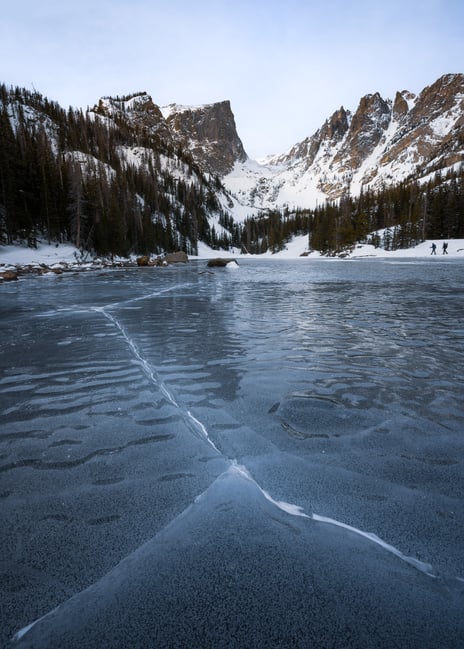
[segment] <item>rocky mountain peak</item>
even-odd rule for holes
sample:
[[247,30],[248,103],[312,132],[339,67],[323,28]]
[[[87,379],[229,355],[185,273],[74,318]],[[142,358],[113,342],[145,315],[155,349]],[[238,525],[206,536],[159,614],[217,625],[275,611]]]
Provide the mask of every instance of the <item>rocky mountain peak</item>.
[[415,99],[415,95],[405,90],[401,92],[399,90],[396,94],[395,99],[393,105],[392,114],[392,118],[398,121],[407,114],[410,108],[410,102]]
[[236,161],[243,162],[248,158],[237,132],[235,121],[229,101],[225,101],[197,106],[181,106],[173,104],[163,108],[164,117],[175,139],[188,146],[195,160],[211,173],[223,176],[231,171]]
[[145,92],[141,92],[121,97],[105,97],[100,99],[98,103],[92,110],[96,114],[114,119],[115,118],[125,118],[135,125],[143,126],[149,129],[163,129],[165,120],[159,107],[153,101],[151,96]]
[[194,106],[185,106],[174,104],[161,108],[154,103],[150,95],[143,92],[121,97],[105,97],[91,110],[98,115],[115,120],[125,119],[133,125],[144,127],[161,136],[166,143],[179,145],[184,149],[189,150],[194,160],[206,171],[222,177],[231,171],[236,161],[245,161],[247,156],[237,131],[234,117],[229,100],[216,103]]
[[343,138],[349,127],[349,114],[342,106],[339,110],[335,111],[329,119],[324,124],[320,131],[321,140],[329,139],[335,142],[339,141]]
[[352,171],[358,168],[366,157],[370,155],[381,139],[391,120],[391,104],[383,99],[379,93],[365,95],[360,101],[358,108],[353,116],[343,144],[333,160],[338,163],[342,163],[341,171]]
[[395,114],[402,115],[407,113],[409,109],[408,104],[404,96],[404,92],[397,91],[395,97],[393,105],[393,113]]

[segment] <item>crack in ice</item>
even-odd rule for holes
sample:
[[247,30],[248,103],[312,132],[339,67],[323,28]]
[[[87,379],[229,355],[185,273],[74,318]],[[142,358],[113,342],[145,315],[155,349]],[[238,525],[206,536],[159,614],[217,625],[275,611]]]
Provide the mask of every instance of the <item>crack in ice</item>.
[[93,310],[103,315],[119,330],[128,346],[149,380],[152,384],[158,388],[169,403],[176,408],[192,432],[199,434],[219,455],[221,452],[214,443],[205,427],[189,410],[185,410],[166,386],[150,363],[143,357],[135,343],[129,335],[124,327],[116,317],[106,309],[110,307],[93,307]]
[[316,521],[334,525],[346,529],[359,535],[380,546],[387,551],[393,554],[405,562],[411,565],[418,570],[424,573],[430,577],[436,578],[432,565],[421,561],[413,557],[404,554],[399,550],[386,542],[375,534],[369,532],[365,532],[354,527],[334,519],[318,515],[313,513],[311,518]]
[[303,510],[302,507],[282,501],[275,501],[270,494],[261,487],[254,479],[246,468],[242,465],[239,465],[234,459],[232,466],[229,470],[231,472],[237,473],[254,484],[268,501],[283,511],[291,515],[311,519],[311,516],[307,515]]
[[[393,546],[387,543],[375,534],[363,531],[334,519],[314,514],[309,515],[304,512],[303,508],[297,505],[283,501],[277,501],[265,490],[258,484],[246,467],[240,464],[235,460],[231,460],[231,465],[221,474],[200,494],[194,498],[193,504],[198,503],[214,485],[220,479],[228,475],[237,475],[251,483],[262,495],[266,500],[286,514],[318,522],[337,526],[359,535],[376,544],[412,566],[429,577],[436,578],[431,565],[404,554]],[[12,638],[12,642],[17,642],[25,635],[38,623],[55,613],[63,604],[56,607],[31,623],[16,632]],[[187,512],[193,505],[189,506],[179,514],[155,535],[156,537]],[[200,427],[204,428],[203,424],[191,416]],[[464,582],[460,577],[456,577],[457,581]]]
[[376,534],[364,531],[347,524],[328,517],[323,516],[313,513],[309,515],[305,513],[302,507],[283,501],[277,501],[257,483],[245,467],[234,462],[230,470],[237,473],[253,483],[261,492],[266,499],[281,510],[293,516],[301,517],[319,522],[337,526],[359,535],[376,544],[430,577],[436,578],[432,565],[421,561],[413,557],[406,555],[399,550],[376,535]]

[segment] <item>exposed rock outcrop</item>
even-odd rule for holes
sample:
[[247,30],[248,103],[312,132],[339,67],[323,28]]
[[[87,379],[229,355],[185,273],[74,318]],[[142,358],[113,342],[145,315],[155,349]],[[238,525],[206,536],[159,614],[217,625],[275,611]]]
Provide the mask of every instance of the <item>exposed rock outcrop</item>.
[[169,264],[176,263],[187,263],[188,261],[188,255],[183,251],[179,251],[175,252],[166,254],[163,260],[167,263]]
[[5,281],[13,281],[18,279],[18,272],[15,270],[0,270],[0,280]]
[[215,259],[210,259],[207,263],[208,268],[209,267],[225,267],[229,265],[230,264],[234,264],[238,266],[238,264],[235,259],[221,258],[213,258]]
[[340,172],[357,170],[362,163],[374,150],[389,125],[391,117],[391,106],[381,98],[378,92],[373,95],[367,95],[361,99],[359,106],[353,117],[345,138],[343,144],[334,157],[334,163],[340,166]]
[[229,101],[222,102],[193,107],[184,107],[173,104],[164,109],[167,123],[174,137],[188,147],[194,159],[211,173],[223,176],[230,172],[236,161],[245,161],[247,157],[241,141],[237,133],[235,121]]
[[146,93],[142,93],[120,98],[105,97],[99,100],[98,104],[91,111],[103,117],[126,119],[132,124],[136,126],[145,128],[158,133],[167,142],[172,141],[172,135],[170,132],[160,108],[154,103],[150,95]]

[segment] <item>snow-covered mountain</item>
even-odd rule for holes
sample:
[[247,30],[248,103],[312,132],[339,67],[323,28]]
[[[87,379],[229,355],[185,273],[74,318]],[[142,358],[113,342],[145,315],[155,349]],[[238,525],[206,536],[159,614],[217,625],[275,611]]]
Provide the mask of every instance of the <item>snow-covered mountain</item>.
[[103,98],[91,111],[100,116],[105,116],[112,121],[120,122],[124,120],[135,127],[148,129],[153,133],[157,133],[164,142],[188,152],[203,171],[214,175],[225,176],[232,170],[235,162],[244,162],[248,158],[237,132],[234,118],[229,101],[225,101],[197,106],[183,106],[174,103],[164,107],[157,106],[149,94],[141,93],[125,99]]
[[242,203],[267,208],[276,208],[284,206],[312,208],[328,199],[336,200],[349,191],[353,195],[358,195],[363,187],[377,189],[409,179],[425,179],[437,171],[443,172],[464,162],[464,74],[447,74],[416,96],[408,91],[397,92],[394,100],[384,99],[377,93],[364,95],[354,113],[342,107],[333,113],[316,132],[281,155],[270,157],[260,162],[237,160],[231,173],[224,177],[224,183]]
[[187,149],[201,169],[221,177],[234,200],[233,217],[239,220],[258,209],[311,208],[328,200],[336,200],[348,192],[357,196],[363,187],[377,189],[408,179],[426,178],[437,171],[444,171],[464,161],[464,74],[449,74],[443,76],[416,96],[406,90],[396,93],[394,100],[382,98],[379,93],[365,95],[354,112],[343,107],[335,111],[317,131],[282,154],[255,161],[248,157],[236,129],[230,101],[196,106],[182,106],[174,104],[164,107],[157,107],[149,95],[141,94],[121,104],[118,100],[102,99],[98,108],[111,115],[120,110],[135,124],[148,126],[160,133],[165,140]]
[[[259,161],[249,159],[238,133],[230,101],[194,106],[158,106],[146,92],[113,98],[103,98],[89,111],[65,110],[35,92],[0,86],[0,179],[3,189],[0,198],[0,241],[34,240],[37,232],[46,232],[49,239],[72,241],[79,247],[112,252],[157,251],[181,248],[193,253],[200,241],[214,247],[240,246],[257,250],[276,249],[290,236],[308,231],[308,221],[301,221],[299,212],[348,196],[355,197],[367,188],[379,190],[403,182],[425,182],[438,172],[459,171],[464,164],[464,74],[446,74],[416,96],[407,91],[397,92],[394,100],[384,99],[377,93],[362,97],[355,112],[342,107],[334,112],[317,131],[282,154]],[[437,226],[445,237],[456,230],[449,215],[445,224]],[[371,208],[369,226],[387,227]],[[415,200],[415,217],[418,221],[419,202]],[[249,221],[262,216],[258,225]]]

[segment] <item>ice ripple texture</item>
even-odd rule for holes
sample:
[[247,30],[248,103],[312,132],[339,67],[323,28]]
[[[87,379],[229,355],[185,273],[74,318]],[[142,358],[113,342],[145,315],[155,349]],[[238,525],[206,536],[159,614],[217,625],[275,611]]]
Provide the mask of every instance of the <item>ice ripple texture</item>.
[[206,272],[201,262],[173,268],[110,272],[0,286],[3,327],[0,384],[2,399],[0,481],[2,512],[2,642],[22,647],[373,647],[463,647],[463,421],[464,331],[462,320],[464,267],[456,261],[425,264],[359,261],[298,262],[241,262],[237,272]]

